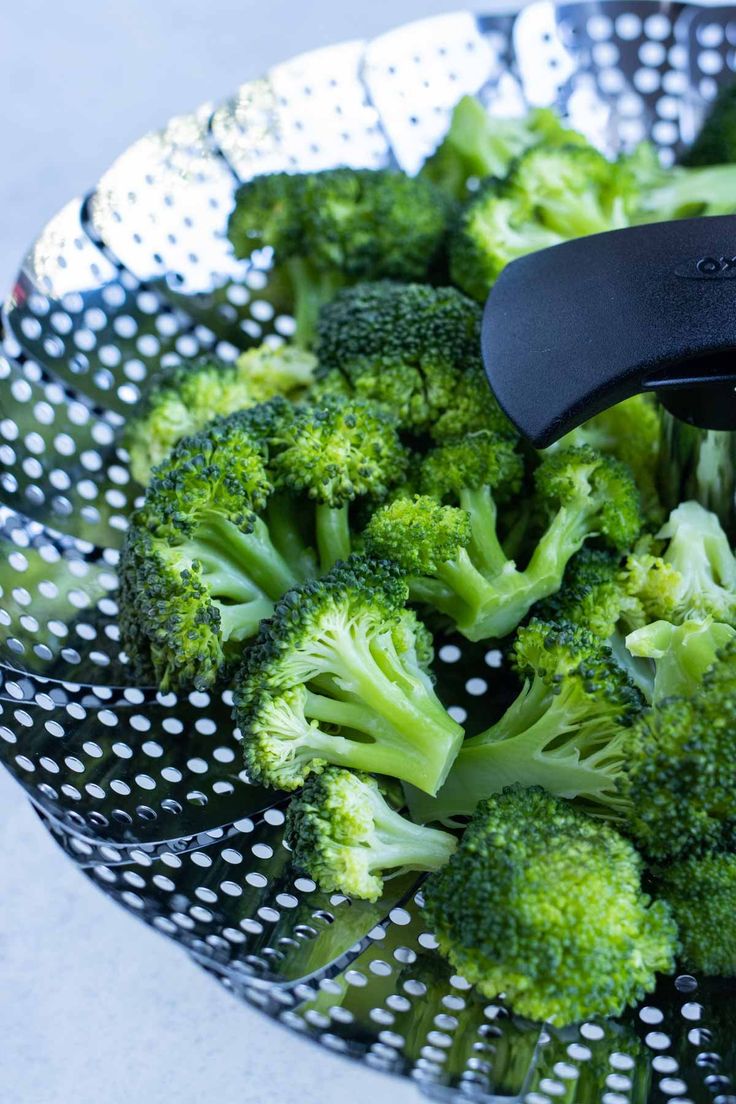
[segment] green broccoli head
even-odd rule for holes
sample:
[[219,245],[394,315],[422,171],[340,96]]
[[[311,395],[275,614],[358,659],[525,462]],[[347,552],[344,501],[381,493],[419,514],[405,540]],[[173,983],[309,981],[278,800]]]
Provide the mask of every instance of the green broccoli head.
[[463,208],[452,231],[449,243],[449,263],[452,282],[474,300],[484,303],[491,288],[506,265],[529,253],[559,244],[565,238],[535,219],[529,204],[522,196],[506,194],[494,180],[483,185]]
[[595,532],[606,540],[613,548],[624,551],[632,547],[641,531],[643,522],[638,491],[630,470],[621,462],[597,452],[588,445],[559,450],[546,457],[535,473],[537,493],[547,505],[550,513],[567,512],[571,525],[570,536],[574,527],[581,533]]
[[736,159],[736,84],[730,83],[721,88],[705,119],[698,135],[681,160],[684,165],[693,167],[735,163]]
[[543,790],[513,787],[481,803],[457,850],[446,866],[426,881],[424,913],[443,952],[457,971],[489,998],[504,993],[511,1007],[521,1015],[562,1025],[597,1016],[617,1015],[654,988],[656,972],[672,970],[677,931],[666,904],[652,902],[641,890],[641,862],[631,844],[606,825],[593,820]]
[[408,870],[426,871],[439,869],[449,858],[456,846],[456,839],[446,832],[414,824],[395,811],[387,801],[378,782],[372,776],[335,768],[329,768],[308,779],[301,793],[290,802],[284,837],[294,853],[294,861],[327,892],[336,891],[355,897],[375,901],[382,895],[384,877]]
[[408,575],[425,575],[435,573],[440,565],[456,558],[460,551],[468,546],[471,538],[470,520],[466,511],[450,506],[443,506],[434,497],[417,495],[412,498],[399,498],[375,511],[364,533],[366,547],[372,554],[394,560]]
[[183,438],[165,460],[154,469],[146,494],[144,512],[152,529],[160,533],[166,530],[190,533],[207,515],[216,515],[243,529],[252,525],[253,515],[264,507],[272,488],[271,480],[267,472],[261,445],[251,432],[246,420],[236,414],[227,418],[217,419],[199,433]]
[[130,456],[131,473],[138,482],[145,485],[152,469],[164,460],[179,440],[202,429],[215,417],[228,415],[278,395],[294,398],[310,385],[316,369],[316,359],[309,353],[286,345],[276,348],[263,345],[243,353],[233,365],[212,357],[163,369],[150,380],[140,408],[127,420],[124,441]]
[[408,454],[398,438],[395,418],[372,402],[335,397],[320,403],[301,407],[290,422],[282,427],[272,439],[274,450],[272,469],[279,486],[307,496],[334,508],[339,508],[359,497],[368,496],[377,501],[384,499],[391,488],[402,480],[408,461]]
[[353,556],[346,562],[337,564],[322,579],[293,588],[277,605],[273,618],[262,626],[257,640],[247,653],[236,683],[235,718],[242,734],[247,768],[254,779],[292,790],[328,763],[406,780],[433,794],[446,776],[462,739],[462,730],[437,699],[427,667],[432,655],[430,635],[404,603],[409,593],[400,568],[389,561]]
[[717,621],[736,625],[736,561],[718,517],[693,500],[679,504],[656,536],[668,542],[662,558],[679,577],[679,585],[674,585],[667,596],[671,601],[660,600],[658,612],[660,617],[677,622],[693,617],[700,618],[710,616]]
[[573,145],[554,148],[541,144],[528,150],[518,159],[506,186],[509,194],[520,197],[530,208],[536,221],[565,240],[606,231],[624,225],[626,221],[617,188],[615,166],[590,145]]
[[736,643],[732,639],[721,651],[716,662],[705,674],[699,687],[691,697],[666,699],[642,715],[630,732],[626,766],[620,785],[621,793],[629,808],[627,829],[645,854],[655,861],[670,860],[720,845],[731,824],[736,796],[736,776],[733,770],[736,745]]
[[661,524],[663,511],[656,484],[656,474],[659,457],[661,436],[660,417],[656,401],[651,394],[638,394],[607,409],[568,434],[554,447],[587,444],[599,451],[614,456],[630,468],[640,491],[644,512],[648,522],[654,525]]
[[134,516],[123,546],[120,571],[120,620],[122,644],[138,670],[152,671],[161,686],[168,689],[204,688],[213,684],[233,661],[243,641],[256,634],[260,620],[271,615],[274,601],[302,579],[302,560],[291,561],[274,540],[261,513],[270,501],[272,482],[266,466],[266,444],[258,435],[280,422],[278,401],[215,421],[196,435],[182,439],[165,461],[154,470],[142,507]]
[[497,534],[497,501],[517,490],[523,473],[522,462],[511,441],[497,434],[481,432],[428,452],[422,470],[421,489],[427,494],[463,508],[469,516],[471,535],[466,551],[460,550],[448,563],[430,568],[431,581],[412,584],[413,596],[452,618],[460,632],[472,640],[499,638],[514,630],[535,603],[559,590],[568,563],[588,537],[601,536],[619,550],[632,545],[641,526],[638,496],[631,473],[619,462],[587,447],[564,449],[547,456],[535,473],[538,501],[550,519],[523,571],[507,556]]
[[621,568],[620,557],[609,551],[584,547],[571,560],[566,570],[562,588],[535,607],[535,613],[541,620],[565,622],[584,627],[604,641],[612,636],[622,616],[631,611],[638,623],[641,619],[636,598],[629,600],[624,582],[624,573]]
[[676,862],[657,872],[657,895],[667,902],[678,926],[681,948],[680,959],[685,968],[710,976],[733,977],[736,970],[736,854],[721,852],[694,856]]
[[452,503],[462,503],[468,491],[478,491],[485,487],[493,490],[496,501],[503,501],[513,496],[520,488],[524,470],[523,460],[513,441],[490,430],[481,430],[460,440],[437,446],[428,452],[422,465],[421,484],[423,492],[442,501],[448,500]]
[[631,655],[654,660],[655,670],[652,692],[649,698],[654,704],[674,696],[691,696],[699,686],[706,672],[716,661],[718,653],[736,634],[736,629],[727,624],[713,622],[712,617],[702,620],[688,620],[678,625],[662,620],[652,622],[628,634],[624,643]]
[[341,293],[320,313],[316,349],[331,392],[338,389],[336,372],[340,373],[351,393],[383,404],[396,414],[403,429],[418,434],[433,434],[444,439],[465,432],[484,419],[489,426],[513,435],[510,424],[498,407],[485,380],[480,359],[480,308],[455,289],[384,281],[359,285]]
[[173,542],[155,537],[139,515],[134,515],[121,552],[118,600],[121,643],[136,677],[165,691],[192,688],[203,690],[215,684],[239,654],[241,642],[256,633],[261,619],[270,615],[273,603],[249,578],[219,569],[214,553],[209,557],[204,546]]
[[470,193],[468,183],[476,182],[488,176],[501,177],[505,176],[513,160],[531,146],[541,143],[546,147],[585,140],[574,131],[565,128],[557,115],[551,109],[538,109],[518,118],[492,117],[476,97],[463,96],[454,108],[449,129],[440,145],[424,164],[420,175],[428,179],[453,198],[463,201]]
[[522,152],[504,181],[488,180],[463,208],[450,238],[449,247],[450,274],[453,282],[481,303],[506,265],[522,256],[581,236],[614,229],[629,223],[627,206],[615,166],[596,150],[583,142],[559,145],[542,142]]
[[254,250],[269,247],[273,250],[277,269],[284,271],[292,284],[298,343],[304,346],[311,342],[318,309],[341,288],[358,281],[379,279],[422,280],[427,276],[442,246],[449,211],[447,199],[428,181],[409,177],[399,171],[340,168],[305,174],[276,173],[257,177],[239,187],[227,230],[237,257],[248,257]]

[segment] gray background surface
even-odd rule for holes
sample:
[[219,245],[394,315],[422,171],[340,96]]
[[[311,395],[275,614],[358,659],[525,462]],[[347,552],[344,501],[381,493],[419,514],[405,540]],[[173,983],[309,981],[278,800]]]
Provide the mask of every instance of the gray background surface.
[[[381,1096],[395,1104],[419,1100],[415,1089],[326,1054],[234,1001],[171,944],[125,914],[82,878],[41,828],[14,782],[0,771],[0,1097],[11,1104],[121,1104],[129,1101],[228,1104],[338,1104],[364,1104]],[[146,131],[206,100],[221,98],[274,62],[329,42],[376,34],[404,21],[453,8],[451,0],[375,0],[359,6],[328,0],[273,0],[258,4],[241,0],[24,0],[5,0],[0,6],[0,98],[2,125],[0,172],[0,294],[8,288],[24,251],[48,218],[75,195],[84,193],[119,152]]]

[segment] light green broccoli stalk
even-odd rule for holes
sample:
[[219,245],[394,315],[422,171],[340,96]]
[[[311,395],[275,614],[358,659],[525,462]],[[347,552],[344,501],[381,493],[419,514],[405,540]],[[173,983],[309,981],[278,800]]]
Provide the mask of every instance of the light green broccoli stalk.
[[643,708],[639,694],[596,637],[581,628],[533,621],[518,631],[512,659],[524,682],[520,693],[497,722],[479,734],[465,740],[443,786],[434,800],[409,791],[411,816],[420,821],[449,821],[472,813],[481,800],[511,784],[538,785],[557,796],[575,800],[588,811],[603,817],[623,817],[628,809],[617,790],[625,761],[628,729]]
[[325,892],[338,891],[350,896],[375,901],[382,895],[384,878],[410,870],[433,871],[445,864],[456,847],[456,839],[450,833],[412,823],[389,805],[378,782],[372,776],[335,768],[327,768],[323,773],[309,777],[302,791],[290,804],[284,837],[294,853],[294,860]]
[[680,575],[680,584],[667,605],[659,611],[661,617],[677,623],[690,618],[703,618],[710,616],[716,621],[736,625],[736,560],[717,516],[693,500],[681,504],[673,510],[657,537],[668,542],[662,558]]
[[677,625],[660,619],[634,631],[626,637],[625,645],[632,656],[654,660],[655,672],[651,691],[647,696],[654,704],[673,696],[691,696],[699,686],[706,672],[716,661],[718,651],[736,635],[736,628],[707,618],[703,621],[689,620]]
[[560,1026],[597,1016],[616,1016],[654,988],[656,973],[673,969],[677,932],[666,904],[652,902],[641,890],[641,862],[632,845],[605,824],[590,819],[566,803],[538,789],[511,788],[482,802],[449,864],[426,880],[424,914],[452,967],[488,998],[503,994],[513,1010],[532,1019],[548,1021]]
[[437,699],[428,670],[432,657],[431,636],[405,604],[409,592],[399,570],[391,563],[353,555],[346,563],[338,563],[324,578],[292,589],[277,606],[272,619],[261,626],[259,637],[245,655],[243,666],[236,680],[235,717],[241,733],[248,772],[257,781],[288,790],[297,789],[310,774],[322,771],[329,764],[381,774],[407,781],[429,793],[435,793],[444,780],[462,742],[463,731]]

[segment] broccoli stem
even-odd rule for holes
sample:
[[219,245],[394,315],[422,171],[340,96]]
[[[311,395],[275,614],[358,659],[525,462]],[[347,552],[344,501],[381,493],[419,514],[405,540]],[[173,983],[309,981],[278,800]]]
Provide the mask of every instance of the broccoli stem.
[[370,871],[381,873],[389,869],[397,872],[404,867],[419,871],[431,871],[439,869],[445,864],[456,849],[457,841],[455,837],[444,831],[416,824],[396,812],[376,793],[369,796],[373,816],[374,834],[370,844]]
[[263,597],[247,602],[230,604],[216,603],[220,613],[221,633],[224,644],[230,641],[239,643],[256,635],[261,621],[269,618],[273,612],[273,603],[268,599]]
[[[371,761],[351,762],[356,767],[401,778],[432,794],[436,793],[444,780],[463,738],[463,728],[453,720],[436,697],[429,677],[417,668],[413,672],[397,653],[386,633],[372,642],[353,633],[337,633],[330,647],[329,668],[340,696],[357,707],[349,713],[351,727],[376,741],[372,744],[355,745],[355,754]],[[368,707],[362,710],[358,703],[364,703]]]
[[294,301],[293,311],[296,324],[294,343],[301,348],[310,348],[313,343],[318,315],[321,308],[333,298],[345,283],[344,278],[338,272],[317,271],[306,258],[294,257],[285,262],[284,267],[292,285]]
[[198,525],[195,537],[197,543],[202,545],[205,554],[224,555],[231,563],[239,566],[243,574],[247,573],[259,589],[271,599],[276,600],[299,582],[298,578],[271,542],[267,526],[261,518],[255,518],[251,532],[245,533],[230,521],[213,512]]
[[348,504],[338,508],[323,504],[318,504],[315,511],[316,531],[316,539],[320,562],[321,570],[326,573],[338,560],[346,560],[351,552],[351,536],[349,522]]
[[300,529],[296,517],[297,505],[294,499],[287,495],[275,494],[270,498],[266,508],[266,523],[274,545],[301,581],[316,577],[317,567],[313,549],[308,546]]
[[472,814],[479,801],[512,785],[539,786],[559,797],[581,799],[608,816],[616,812],[620,803],[615,795],[615,777],[621,766],[623,751],[621,734],[612,734],[605,720],[586,726],[586,705],[577,708],[574,695],[563,691],[550,699],[550,691],[541,681],[534,679],[524,689],[499,722],[464,743],[437,798],[430,801],[420,795],[410,795],[411,815],[420,820],[445,820]]
[[471,541],[470,546],[473,562],[477,564],[480,571],[492,576],[500,572],[506,567],[507,557],[500,543],[497,533],[497,509],[490,488],[486,486],[478,489],[463,488],[459,496],[461,507],[466,510],[470,518],[471,530]]

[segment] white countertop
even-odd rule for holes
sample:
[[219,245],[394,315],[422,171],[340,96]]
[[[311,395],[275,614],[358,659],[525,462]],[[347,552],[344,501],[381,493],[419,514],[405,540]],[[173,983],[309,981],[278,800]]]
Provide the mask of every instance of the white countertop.
[[[381,1096],[395,1104],[419,1100],[412,1084],[387,1078],[333,1056],[239,1004],[168,941],[121,911],[84,879],[43,830],[17,785],[0,769],[0,1097],[9,1104],[124,1104],[165,1099],[182,1104],[207,1100],[213,1104],[343,1104],[365,1104]],[[404,21],[452,8],[450,0],[375,0],[360,6],[327,0],[273,0],[260,5],[244,0],[63,0],[8,0],[0,6],[0,102],[3,106],[0,181],[0,295],[10,285],[24,251],[47,220],[72,197],[84,193],[119,152],[146,131],[208,99],[220,99],[271,64],[305,50],[339,40],[372,35]]]

